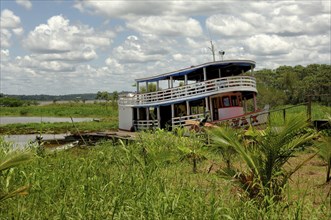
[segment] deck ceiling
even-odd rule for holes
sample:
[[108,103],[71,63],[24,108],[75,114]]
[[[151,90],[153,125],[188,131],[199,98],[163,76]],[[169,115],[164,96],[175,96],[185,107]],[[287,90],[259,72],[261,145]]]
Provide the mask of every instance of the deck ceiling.
[[208,79],[217,78],[219,75],[219,71],[221,71],[221,76],[224,77],[231,76],[235,76],[248,71],[255,67],[255,62],[248,60],[230,60],[228,61],[220,61],[212,62],[180,70],[159,75],[153,77],[149,77],[135,80],[138,82],[153,82],[163,80],[168,80],[171,76],[175,80],[184,80],[184,76],[187,75],[189,80],[198,81],[202,81],[203,77],[203,69],[206,68],[207,77]]

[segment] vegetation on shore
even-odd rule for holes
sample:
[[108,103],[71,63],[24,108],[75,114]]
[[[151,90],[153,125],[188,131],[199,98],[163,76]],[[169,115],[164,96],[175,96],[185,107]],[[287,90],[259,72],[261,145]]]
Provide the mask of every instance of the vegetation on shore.
[[11,107],[1,107],[1,116],[36,116],[41,117],[45,116],[52,117],[91,117],[100,118],[113,117],[117,117],[117,103],[81,103],[72,102],[68,103],[63,103],[59,104],[55,103],[47,105],[39,106],[33,106]]
[[282,105],[294,105],[307,102],[309,98],[313,101],[325,105],[330,105],[331,101],[330,95],[331,79],[329,76],[331,71],[331,65],[323,64],[312,64],[305,67],[300,65],[294,66],[281,66],[273,70],[267,69],[259,70],[254,72],[254,77],[256,77],[259,94],[258,103],[261,108],[268,103],[272,108]]
[[[113,104],[112,102],[98,103],[73,103],[57,104],[53,104],[42,106],[7,107],[1,107],[1,116],[20,116],[64,117],[85,117],[96,118],[96,121],[83,122],[75,123],[76,127],[82,132],[92,132],[99,131],[116,130],[118,127],[118,113],[117,104]],[[71,132],[72,133],[76,133],[77,131],[73,124],[68,122],[50,123],[43,122],[41,123],[11,124],[0,126],[0,134],[28,134],[47,133],[54,134]],[[331,114],[331,107],[320,105],[315,102],[312,106],[312,119],[319,119],[324,118],[325,114],[327,113]],[[287,105],[282,107],[275,108],[275,110],[285,108],[286,117],[308,111],[306,105],[296,106]],[[284,114],[282,109],[271,113],[270,117],[271,121],[274,125],[279,125],[283,123],[283,118]]]
[[[8,174],[0,176],[1,190],[10,190],[21,186],[30,185],[29,194],[12,198],[1,202],[0,211],[0,219],[143,219],[322,219],[330,219],[331,215],[330,185],[323,185],[325,168],[321,159],[316,157],[304,164],[281,189],[281,198],[276,200],[270,195],[265,195],[262,200],[249,197],[244,189],[237,186],[222,177],[221,173],[227,166],[226,161],[206,143],[204,138],[179,130],[175,133],[158,130],[151,133],[141,133],[135,142],[126,146],[121,142],[115,146],[110,142],[103,142],[92,148],[77,148],[59,152],[51,153],[36,158],[28,163],[11,170]],[[290,170],[313,155],[313,145],[309,144],[306,150],[293,152],[284,170]],[[244,158],[236,153],[231,166],[239,170],[250,168],[244,165]],[[206,158],[198,161],[195,172],[191,171],[193,160],[183,160],[183,158],[192,158],[192,152],[197,156]],[[274,178],[281,174],[275,169]],[[0,144],[2,149],[5,144],[1,139]]]
[[[95,147],[78,147],[63,151],[40,151],[41,147],[34,144],[28,146],[27,163],[21,164],[24,160],[16,160],[9,151],[11,146],[0,138],[0,219],[331,219],[330,130],[319,132],[307,126],[307,119],[302,115],[294,121],[287,119],[308,111],[304,105],[270,113],[270,126],[263,130],[222,128],[209,133],[209,138],[181,129],[171,132],[161,130],[140,133],[136,141],[127,145],[122,142],[99,142]],[[321,119],[331,111],[327,97],[318,95],[327,91],[330,80],[327,76],[329,65],[311,65],[307,67],[282,67],[274,71],[264,70],[256,72],[260,94],[261,105],[270,104],[273,110],[305,102],[308,94],[313,95],[312,100],[317,102],[312,109],[312,119]],[[99,97],[107,102],[91,104],[75,102],[42,106],[1,107],[1,116],[23,116],[84,117],[99,118],[99,122],[61,123],[44,123],[16,124],[0,126],[0,134],[27,133],[61,133],[81,131],[99,131],[116,129],[118,111],[115,96],[109,97],[106,92],[99,92]],[[12,158],[14,158],[13,166],[8,166]],[[308,91],[306,86],[315,91]],[[31,161],[31,153],[34,157]]]
[[99,131],[116,130],[118,127],[118,116],[117,105],[106,102],[104,103],[93,103],[95,104],[79,103],[53,104],[42,106],[7,107],[1,107],[1,116],[17,116],[60,117],[87,117],[94,118],[97,120],[75,123],[75,124],[67,122],[49,123],[45,122],[37,123],[30,123],[20,124],[22,123],[3,125],[0,126],[0,134],[27,134],[48,133],[52,134],[61,133],[77,133],[77,128],[82,132],[90,132]]

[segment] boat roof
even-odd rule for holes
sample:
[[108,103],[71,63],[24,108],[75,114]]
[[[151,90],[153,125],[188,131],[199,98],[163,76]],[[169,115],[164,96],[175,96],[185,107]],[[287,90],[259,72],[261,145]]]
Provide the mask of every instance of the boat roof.
[[178,70],[150,77],[141,78],[135,80],[137,83],[142,82],[153,82],[161,80],[165,80],[170,79],[171,76],[175,80],[183,80],[185,75],[190,75],[189,80],[196,80],[200,78],[200,76],[203,72],[203,68],[207,68],[206,69],[207,74],[214,72],[218,74],[218,70],[220,69],[224,77],[228,75],[238,75],[251,69],[255,68],[255,61],[249,60],[227,60],[223,61],[210,62]]

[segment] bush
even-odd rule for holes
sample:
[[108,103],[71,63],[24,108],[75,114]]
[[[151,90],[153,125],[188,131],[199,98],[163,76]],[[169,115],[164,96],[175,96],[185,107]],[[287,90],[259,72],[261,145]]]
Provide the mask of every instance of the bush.
[[0,98],[0,106],[7,107],[19,107],[24,105],[25,103],[24,101],[14,98],[6,97],[2,97],[4,98]]

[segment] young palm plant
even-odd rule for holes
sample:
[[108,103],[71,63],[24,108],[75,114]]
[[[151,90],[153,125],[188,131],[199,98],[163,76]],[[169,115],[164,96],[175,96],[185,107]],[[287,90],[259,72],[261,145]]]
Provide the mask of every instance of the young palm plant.
[[282,190],[285,185],[292,174],[298,170],[306,161],[304,161],[291,170],[285,169],[284,165],[292,157],[294,157],[296,152],[300,150],[310,141],[315,137],[314,133],[304,129],[309,125],[303,116],[300,115],[288,120],[283,127],[273,127],[269,126],[264,130],[258,130],[252,127],[247,130],[243,136],[237,136],[237,131],[224,128],[219,128],[218,136],[213,136],[213,132],[211,132],[212,138],[220,147],[229,148],[233,148],[238,156],[245,164],[244,168],[237,169],[233,167],[222,170],[223,177],[229,178],[235,181],[243,189],[247,192],[250,198],[264,198],[268,197],[276,199],[280,199]]
[[180,145],[176,146],[179,151],[180,155],[180,161],[187,160],[191,162],[192,164],[192,169],[193,173],[197,173],[198,171],[198,163],[206,159],[205,153],[204,152],[202,148],[202,143],[195,137],[189,137],[191,138],[185,137],[181,137],[182,141],[181,141]]
[[225,136],[227,140],[231,140],[236,139],[242,130],[237,129],[239,130],[234,131],[231,127],[218,127],[220,128],[216,128],[209,130],[207,130],[208,134],[212,137],[212,142],[210,146],[212,151],[221,155],[226,164],[226,168],[230,170],[232,166],[232,162],[236,154],[237,154],[235,149],[234,149],[232,145],[228,145],[224,140]]
[[[11,188],[10,181],[11,177],[11,173],[10,170],[15,167],[32,159],[33,155],[29,152],[21,152],[19,151],[7,152],[6,153],[1,143],[1,145],[0,162],[0,195],[0,202],[18,195],[23,195],[27,194],[27,189],[28,191],[29,186],[23,186],[18,188],[18,189],[13,190],[9,189]],[[0,139],[0,141],[2,144],[3,142]]]

